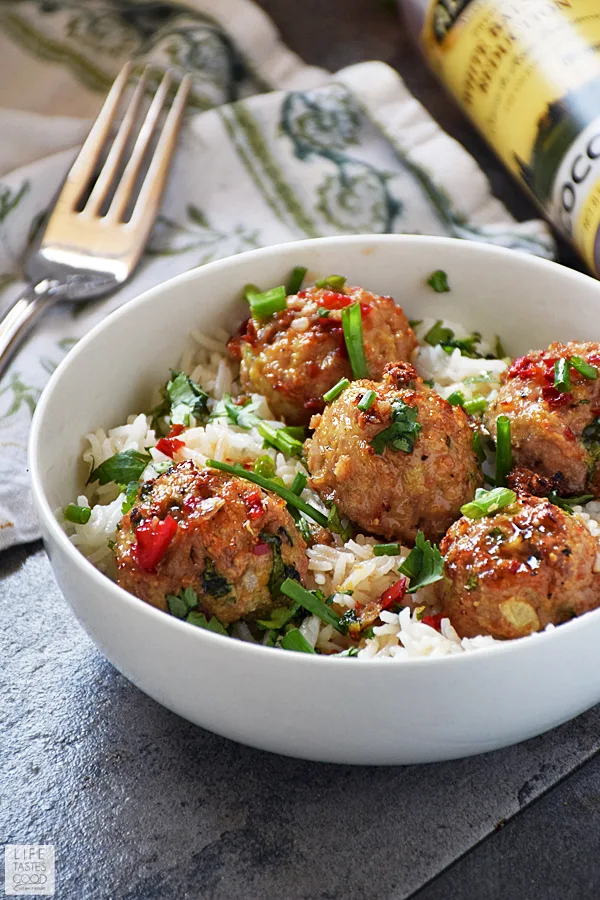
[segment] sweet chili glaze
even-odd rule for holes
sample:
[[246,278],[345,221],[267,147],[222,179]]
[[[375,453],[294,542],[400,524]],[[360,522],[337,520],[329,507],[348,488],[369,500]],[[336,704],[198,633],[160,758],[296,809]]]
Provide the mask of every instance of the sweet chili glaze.
[[229,342],[229,352],[241,362],[241,381],[245,390],[265,396],[274,415],[294,425],[307,425],[313,413],[324,408],[323,395],[342,378],[353,378],[343,331],[342,311],[355,301],[360,304],[364,350],[370,377],[380,378],[385,364],[391,360],[409,360],[416,345],[416,339],[402,310],[391,297],[377,295],[359,287],[345,286],[337,291],[313,287],[288,297],[286,309],[269,317],[264,321],[248,320],[240,333]]
[[489,634],[500,639],[518,638],[551,624],[559,624],[600,604],[600,575],[595,572],[598,549],[597,542],[581,520],[542,498],[519,494],[515,503],[495,514],[476,519],[462,518],[452,525],[439,546],[445,557],[444,578],[436,587],[437,596],[461,637]]
[[591,439],[590,428],[600,415],[600,377],[590,379],[569,365],[570,390],[561,391],[555,385],[555,365],[558,360],[579,357],[596,370],[600,371],[600,344],[591,342],[554,342],[546,350],[533,352],[515,360],[507,371],[496,399],[491,402],[485,414],[486,425],[492,436],[496,436],[496,421],[499,415],[508,415],[511,421],[512,450],[514,464],[551,479],[559,475],[565,494],[581,494],[589,492],[600,496],[600,475],[597,471],[598,452],[597,442]]

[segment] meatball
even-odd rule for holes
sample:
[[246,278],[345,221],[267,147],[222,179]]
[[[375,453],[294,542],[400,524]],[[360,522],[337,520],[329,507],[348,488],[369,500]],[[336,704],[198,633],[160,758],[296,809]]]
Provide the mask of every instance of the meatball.
[[341,319],[342,309],[357,300],[361,305],[364,347],[370,377],[380,379],[385,363],[394,360],[408,360],[416,346],[416,339],[404,313],[391,297],[375,295],[359,287],[346,286],[339,291],[311,288],[287,297],[287,309],[262,322],[249,318],[243,335],[234,338],[229,345],[230,352],[241,360],[241,380],[245,390],[265,395],[273,413],[293,425],[307,425],[313,413],[323,410],[323,395],[343,377],[352,378],[352,371],[345,344]]
[[[381,384],[363,379],[353,383],[310,424],[316,431],[307,445],[307,460],[312,486],[362,529],[388,538],[413,543],[419,529],[430,539],[437,541],[460,514],[460,507],[473,498],[475,490],[483,480],[473,445],[473,434],[464,410],[450,404],[426,386],[409,363],[387,364]],[[375,391],[375,400],[365,412],[357,407],[368,391]]]
[[582,375],[575,368],[570,368],[571,390],[560,393],[554,386],[554,369],[556,360],[572,357],[579,357],[595,369],[600,367],[600,344],[588,342],[571,342],[567,343],[552,343],[547,350],[533,352],[514,361],[505,374],[496,400],[490,404],[486,414],[486,424],[491,434],[495,437],[497,416],[504,414],[510,417],[514,464],[534,473],[554,480],[562,494],[573,495],[589,492],[600,497],[600,472],[597,465],[600,458],[600,423],[596,424],[600,413],[600,379]]
[[200,470],[189,460],[173,466],[153,482],[143,485],[135,505],[121,520],[114,551],[118,570],[118,582],[122,587],[161,610],[168,610],[167,595],[175,595],[190,587],[198,596],[198,610],[227,624],[244,617],[259,616],[275,606],[287,605],[291,601],[278,590],[286,576],[303,581],[307,574],[306,546],[282,500],[244,480],[209,469]]
[[549,624],[558,624],[600,605],[600,575],[595,572],[599,545],[581,520],[544,499],[520,493],[515,503],[493,515],[474,520],[463,517],[452,526],[440,544],[445,559],[443,580],[436,584],[436,594],[460,637],[488,635],[501,639],[518,638],[542,629]]

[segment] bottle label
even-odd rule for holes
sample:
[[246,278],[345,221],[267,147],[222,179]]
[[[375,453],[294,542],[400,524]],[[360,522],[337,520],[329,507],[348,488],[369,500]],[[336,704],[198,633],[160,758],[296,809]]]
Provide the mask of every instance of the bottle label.
[[432,66],[511,171],[520,179],[546,214],[564,234],[572,240],[597,276],[600,270],[600,0],[432,0],[422,35],[423,48]]

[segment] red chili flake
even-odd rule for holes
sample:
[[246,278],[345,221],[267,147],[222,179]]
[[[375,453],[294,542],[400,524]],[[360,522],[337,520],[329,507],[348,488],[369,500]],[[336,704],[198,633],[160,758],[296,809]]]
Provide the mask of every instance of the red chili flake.
[[269,552],[269,544],[261,542],[256,544],[253,549],[253,553],[258,556],[264,555]]
[[360,307],[362,316],[365,317],[369,315],[372,311],[373,307],[370,303],[360,302]]
[[156,445],[156,449],[172,459],[173,459],[175,453],[183,447],[185,446],[185,442],[175,438],[161,438]]
[[382,609],[386,609],[403,598],[406,592],[407,584],[407,579],[402,577],[389,588],[383,592],[380,598],[381,606]]
[[428,625],[436,630],[436,631],[441,632],[441,621],[445,617],[443,613],[439,613],[429,616],[423,616],[421,620],[422,623]]
[[567,440],[574,442],[576,441],[576,436],[572,430],[567,426],[564,430],[564,435]]
[[192,513],[200,506],[204,498],[195,494],[190,496],[186,497],[182,505],[182,509],[184,513],[188,514]]
[[172,426],[172,427],[168,435],[167,434],[167,439],[170,439],[179,435],[184,431],[185,426],[182,424],[176,424]]
[[551,408],[558,408],[570,405],[573,398],[571,393],[561,393],[552,385],[547,385],[542,388],[542,394],[543,398]]
[[534,359],[528,356],[516,358],[507,371],[507,378],[520,378],[526,380],[532,380],[539,383],[552,386],[554,382],[554,365],[559,357],[546,357],[539,359]]
[[134,552],[136,560],[140,568],[146,571],[153,571],[163,557],[177,529],[177,522],[170,514],[162,521],[155,517],[147,520],[135,530],[136,542]]
[[297,294],[298,298],[302,299],[306,298],[308,294],[308,290],[307,289],[303,289],[297,292]]
[[347,295],[337,292],[325,291],[322,296],[320,302],[326,309],[333,310],[339,310],[345,308],[353,302],[353,298]]
[[260,493],[257,491],[247,495],[244,499],[244,503],[248,512],[248,519],[253,520],[259,518],[264,514],[264,509],[262,497]]

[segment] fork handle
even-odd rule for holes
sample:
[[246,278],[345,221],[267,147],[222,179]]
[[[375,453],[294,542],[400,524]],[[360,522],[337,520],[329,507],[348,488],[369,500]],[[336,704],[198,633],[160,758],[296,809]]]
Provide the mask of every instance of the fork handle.
[[56,290],[60,282],[53,280],[46,279],[35,285],[28,285],[23,292],[15,301],[0,322],[0,379],[3,377],[13,356],[21,342],[30,330],[35,322],[42,313],[49,309],[60,296],[60,292]]

